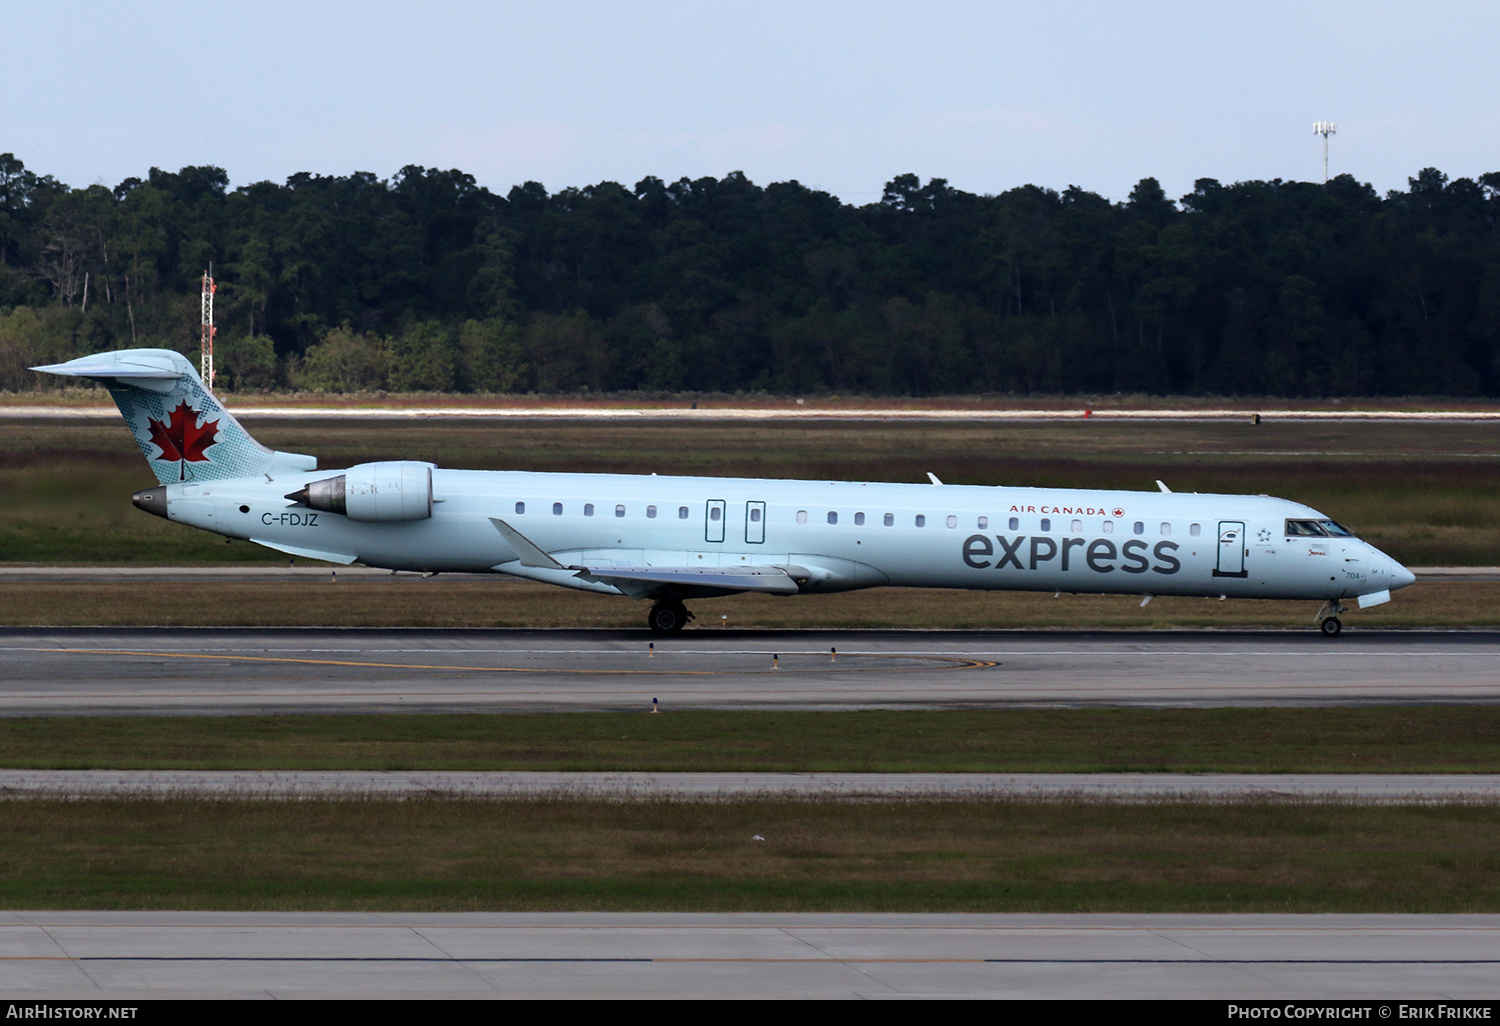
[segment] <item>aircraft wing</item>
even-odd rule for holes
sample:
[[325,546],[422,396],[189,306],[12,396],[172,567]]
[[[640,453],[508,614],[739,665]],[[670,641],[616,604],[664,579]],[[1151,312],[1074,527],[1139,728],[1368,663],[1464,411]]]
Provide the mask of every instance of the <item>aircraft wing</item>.
[[517,553],[521,567],[535,570],[570,572],[583,580],[617,584],[673,585],[739,592],[749,591],[776,594],[796,594],[800,589],[792,574],[802,568],[773,566],[683,567],[592,565],[565,564],[556,560],[503,520],[491,517],[491,523]]

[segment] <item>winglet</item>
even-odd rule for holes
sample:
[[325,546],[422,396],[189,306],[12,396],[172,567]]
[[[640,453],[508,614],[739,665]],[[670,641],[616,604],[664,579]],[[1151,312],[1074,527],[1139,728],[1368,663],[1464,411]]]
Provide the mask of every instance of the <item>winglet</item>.
[[562,570],[567,569],[524,536],[502,520],[491,517],[490,521],[505,540],[516,552],[522,565],[526,567]]
[[931,472],[927,472],[927,475],[932,485],[942,485],[943,483]]
[[1171,493],[1171,489],[1158,479],[1154,482],[1158,485],[1160,491],[1163,493]]

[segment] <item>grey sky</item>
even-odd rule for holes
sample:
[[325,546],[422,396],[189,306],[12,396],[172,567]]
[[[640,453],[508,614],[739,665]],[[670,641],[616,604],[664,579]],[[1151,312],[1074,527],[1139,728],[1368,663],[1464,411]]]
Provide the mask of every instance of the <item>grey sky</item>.
[[742,171],[759,184],[794,178],[857,203],[874,201],[887,180],[908,170],[984,194],[1032,183],[1060,189],[1072,184],[1121,200],[1139,178],[1155,175],[1174,198],[1191,190],[1194,178],[1319,180],[1322,149],[1311,122],[1335,120],[1330,173],[1349,172],[1385,191],[1430,165],[1457,177],[1500,170],[1500,61],[1494,58],[1500,6],[1483,3],[986,3],[928,0],[924,3],[491,2],[35,3],[6,0],[0,149],[72,185],[117,182],[155,167],[219,164],[236,185],[308,171],[332,175],[367,169],[385,178],[406,164],[461,168],[497,192],[531,178],[554,190],[612,179],[629,186],[650,173],[667,180]]

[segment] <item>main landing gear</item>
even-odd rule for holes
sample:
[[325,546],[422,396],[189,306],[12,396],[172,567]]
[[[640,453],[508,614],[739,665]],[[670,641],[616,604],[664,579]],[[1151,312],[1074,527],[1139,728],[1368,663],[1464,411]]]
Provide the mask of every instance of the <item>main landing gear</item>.
[[1319,612],[1316,619],[1320,620],[1320,628],[1323,635],[1330,638],[1336,637],[1341,633],[1342,624],[1337,615],[1347,610],[1337,599],[1326,602]]
[[659,634],[677,633],[694,617],[680,601],[662,600],[653,605],[648,615],[648,625],[652,632]]

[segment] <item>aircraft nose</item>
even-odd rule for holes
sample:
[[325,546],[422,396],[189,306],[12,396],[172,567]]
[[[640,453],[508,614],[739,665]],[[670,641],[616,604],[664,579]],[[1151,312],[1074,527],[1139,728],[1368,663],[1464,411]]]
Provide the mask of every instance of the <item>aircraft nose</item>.
[[1403,588],[1415,583],[1416,577],[1409,569],[1392,560],[1392,589]]

